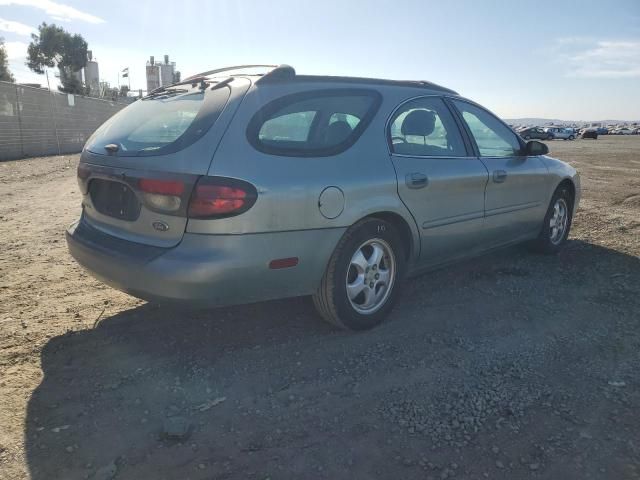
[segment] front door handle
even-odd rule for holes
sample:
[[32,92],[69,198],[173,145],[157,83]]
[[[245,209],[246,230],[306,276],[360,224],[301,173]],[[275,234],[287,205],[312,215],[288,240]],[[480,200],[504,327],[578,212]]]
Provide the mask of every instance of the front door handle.
[[428,178],[425,174],[419,173],[411,173],[406,175],[405,180],[407,187],[413,189],[425,188],[428,184]]
[[497,170],[493,172],[493,181],[496,183],[501,183],[505,181],[507,177],[507,172],[503,170]]

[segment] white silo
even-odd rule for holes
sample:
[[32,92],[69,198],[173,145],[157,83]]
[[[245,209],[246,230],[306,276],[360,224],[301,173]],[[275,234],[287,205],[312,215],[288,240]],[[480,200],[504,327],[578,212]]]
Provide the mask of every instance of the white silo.
[[164,54],[164,62],[160,66],[160,77],[161,85],[165,86],[174,83],[175,62],[169,62],[169,56]]
[[100,90],[99,69],[97,61],[93,60],[92,55],[92,51],[88,50],[88,60],[86,65],[84,69],[84,74],[85,84],[89,89],[90,95],[99,95]]
[[153,56],[151,56],[149,61],[147,62],[146,67],[147,93],[149,93],[156,89],[160,86],[160,76],[159,65],[155,64],[155,60]]

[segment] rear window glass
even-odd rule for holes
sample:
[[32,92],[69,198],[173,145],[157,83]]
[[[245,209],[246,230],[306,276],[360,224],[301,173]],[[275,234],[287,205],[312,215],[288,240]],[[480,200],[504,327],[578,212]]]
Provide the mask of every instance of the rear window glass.
[[247,130],[248,139],[255,148],[266,153],[289,156],[322,156],[333,155],[345,150],[355,143],[375,114],[380,102],[380,96],[376,91],[366,90],[349,89],[345,90],[325,90],[299,93],[280,98],[262,108],[252,119]]
[[165,94],[139,100],[127,107],[103,124],[88,141],[86,148],[94,153],[105,154],[105,145],[114,144],[118,146],[117,156],[134,156],[161,155],[176,152],[188,146],[204,135],[217,119],[227,103],[230,93],[228,87],[210,91],[201,91],[185,92],[180,90],[170,91]]

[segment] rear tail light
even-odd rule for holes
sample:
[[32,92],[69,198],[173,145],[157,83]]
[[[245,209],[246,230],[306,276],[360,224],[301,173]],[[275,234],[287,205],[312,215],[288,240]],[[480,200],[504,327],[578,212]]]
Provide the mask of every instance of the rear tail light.
[[185,186],[183,182],[171,180],[147,179],[139,179],[138,186],[142,194],[144,200],[147,205],[154,209],[166,212],[175,212],[179,210],[181,205],[181,197],[184,192]]
[[139,188],[144,192],[155,194],[179,196],[184,192],[184,183],[180,181],[151,179],[139,179]]
[[250,209],[257,200],[257,189],[249,183],[241,180],[221,177],[200,177],[193,191],[188,210],[189,218],[220,218],[238,215]]

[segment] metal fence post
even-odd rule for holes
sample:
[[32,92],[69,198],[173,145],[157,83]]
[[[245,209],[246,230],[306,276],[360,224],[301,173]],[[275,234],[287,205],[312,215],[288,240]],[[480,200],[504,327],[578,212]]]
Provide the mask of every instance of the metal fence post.
[[18,119],[19,133],[20,137],[20,141],[21,157],[24,157],[24,146],[23,133],[22,118],[20,100],[18,90],[18,85],[14,84],[15,89],[16,103],[16,107]]
[[57,127],[55,109],[55,101],[50,86],[48,72],[45,68],[45,70],[51,103],[51,113],[54,129],[58,150],[58,155],[61,155],[61,151]]

